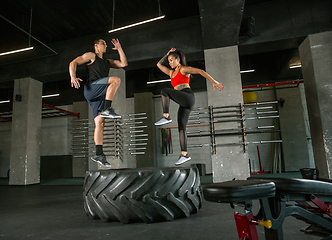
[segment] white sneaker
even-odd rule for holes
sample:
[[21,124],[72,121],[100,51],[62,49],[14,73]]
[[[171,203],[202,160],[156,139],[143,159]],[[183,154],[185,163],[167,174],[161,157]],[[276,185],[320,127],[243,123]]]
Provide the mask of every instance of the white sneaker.
[[176,165],[180,165],[190,160],[191,160],[191,158],[188,154],[185,156],[181,154],[178,160],[175,164]]
[[108,108],[102,111],[101,113],[101,117],[108,118],[121,118],[121,116],[115,113],[114,109],[111,107],[109,108]]
[[112,165],[107,162],[105,154],[101,154],[103,155],[96,155],[92,157],[91,156],[91,160],[96,162],[106,167],[112,167],[110,166]]
[[154,124],[155,125],[157,126],[166,124],[172,122],[172,121],[169,116],[168,118],[167,118],[163,116],[161,119]]

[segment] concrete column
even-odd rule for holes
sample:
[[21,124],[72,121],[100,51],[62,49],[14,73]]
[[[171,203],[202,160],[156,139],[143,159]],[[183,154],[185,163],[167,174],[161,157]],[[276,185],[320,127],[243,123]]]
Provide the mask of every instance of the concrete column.
[[[243,102],[242,91],[242,87],[238,54],[238,46],[231,46],[227,47],[206,50],[204,51],[205,57],[206,71],[213,77],[224,85],[224,91],[214,90],[212,85],[207,79],[207,86],[208,106],[221,106],[236,105]],[[246,179],[249,175],[249,165],[248,154],[244,152],[243,146],[227,146],[223,147],[218,147],[216,155],[212,155],[212,160],[213,182],[220,182],[235,179]],[[243,141],[241,136],[228,136],[226,137],[216,137],[216,143],[230,143],[241,142]],[[240,128],[240,122],[230,122],[226,123],[216,124],[216,130],[221,129]]]
[[126,74],[124,69],[112,69],[114,68],[110,69],[109,76],[115,76],[120,78],[121,79],[121,83],[116,93],[112,103],[112,107],[115,109],[116,113],[120,115],[124,115],[127,114],[126,109]]
[[332,44],[331,40],[332,36],[332,31],[311,35],[309,35],[299,47],[306,96],[311,133],[315,164],[319,171],[320,178],[328,179],[332,179],[332,127],[331,123],[332,113],[332,109],[331,105],[332,99],[332,84],[331,80],[332,70]]
[[286,100],[283,107],[279,107],[280,125],[282,140],[282,144],[284,161],[285,171],[298,171],[302,168],[309,168],[310,166],[308,147],[306,136],[306,132],[302,105],[300,88],[288,88],[284,89],[277,90],[277,99],[281,98]]
[[[114,68],[110,69],[109,76],[115,76],[120,78],[121,79],[121,83],[119,88],[118,89],[112,102],[112,106],[115,110],[116,113],[123,116],[127,114],[126,107],[126,81],[125,70],[121,68],[122,69],[112,69]],[[112,165],[112,168],[125,168],[128,166],[127,157],[124,153],[123,156],[122,161],[121,159],[110,156],[107,157],[107,161]],[[107,118],[106,123],[106,128],[107,126],[107,121],[114,121]]]
[[[9,185],[22,185],[35,184],[40,182],[40,144],[41,122],[42,87],[42,83],[31,78],[25,78],[21,79],[16,79],[14,85],[14,98],[13,107],[11,144],[10,167],[10,174]],[[15,101],[17,95],[21,95],[21,101]]]
[[[88,169],[88,164],[89,160],[88,157],[80,157],[78,158],[73,158],[73,167],[72,165],[73,171],[73,177],[84,177],[85,175],[85,173]],[[84,101],[80,102],[74,102],[72,111],[76,113],[80,113],[80,119],[89,119],[89,107],[90,107],[87,101]],[[72,120],[76,120],[76,118],[72,118]]]
[[141,113],[145,112],[147,117],[147,119],[143,120],[142,119],[143,125],[147,126],[144,131],[146,131],[148,135],[148,139],[146,148],[145,153],[144,155],[137,155],[136,158],[136,166],[139,167],[155,167],[156,165],[156,159],[153,157],[156,155],[154,151],[155,151],[155,133],[154,118],[155,114],[154,111],[154,107],[153,94],[149,92],[145,92],[147,93],[140,93],[134,94],[135,113]]

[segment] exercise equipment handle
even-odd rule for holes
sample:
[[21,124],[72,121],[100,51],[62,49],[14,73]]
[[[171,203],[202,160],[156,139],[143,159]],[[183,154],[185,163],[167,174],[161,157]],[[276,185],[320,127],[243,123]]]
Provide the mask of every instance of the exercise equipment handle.
[[259,225],[263,226],[268,229],[271,229],[272,227],[272,222],[270,220],[266,220],[264,221],[259,221]]
[[272,222],[269,220],[262,221],[254,219],[250,219],[249,221],[251,224],[264,226],[265,228],[270,229],[272,228]]

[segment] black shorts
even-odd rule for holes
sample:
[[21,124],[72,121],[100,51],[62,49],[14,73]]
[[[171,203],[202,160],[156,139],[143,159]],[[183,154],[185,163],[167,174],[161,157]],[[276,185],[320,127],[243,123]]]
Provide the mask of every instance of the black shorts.
[[104,110],[105,98],[108,85],[109,77],[105,77],[92,82],[86,82],[84,86],[84,96],[92,108],[93,110],[93,114],[94,118],[98,116],[99,112],[103,111]]

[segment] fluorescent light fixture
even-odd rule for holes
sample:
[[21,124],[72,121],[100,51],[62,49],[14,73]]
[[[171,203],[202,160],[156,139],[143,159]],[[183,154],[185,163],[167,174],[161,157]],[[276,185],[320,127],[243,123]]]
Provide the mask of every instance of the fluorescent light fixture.
[[250,70],[245,70],[239,72],[241,73],[245,73],[254,72],[256,70],[252,69]]
[[151,84],[165,82],[170,82],[171,80],[172,79],[167,79],[165,80],[160,80],[147,82],[147,84]]
[[27,47],[29,48],[25,48],[17,50],[10,51],[8,52],[0,53],[0,56],[6,55],[19,52],[30,50],[31,50],[35,47]]
[[42,98],[46,98],[59,96],[61,94],[52,94],[50,95],[46,95],[42,96]]
[[[46,95],[42,96],[42,98],[55,97],[61,95],[59,94],[53,94],[51,95]],[[11,101],[9,100],[3,100],[5,101],[0,101],[0,104],[4,103],[8,103]]]
[[132,27],[143,24],[157,20],[161,19],[165,17],[165,15],[161,16],[147,20],[140,22],[129,25],[122,27],[110,30],[109,33],[110,33],[121,30]]
[[292,69],[293,68],[301,68],[303,66],[301,64],[297,65],[293,65],[288,67]]

